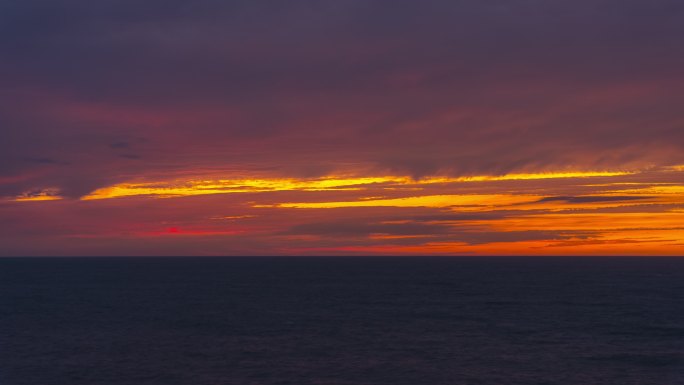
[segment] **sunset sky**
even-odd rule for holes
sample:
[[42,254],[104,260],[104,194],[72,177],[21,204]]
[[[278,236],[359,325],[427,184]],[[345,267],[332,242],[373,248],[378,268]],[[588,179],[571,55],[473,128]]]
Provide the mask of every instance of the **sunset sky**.
[[162,0],[20,0],[0,4],[0,256],[233,255],[684,255],[684,3],[680,0],[289,0]]

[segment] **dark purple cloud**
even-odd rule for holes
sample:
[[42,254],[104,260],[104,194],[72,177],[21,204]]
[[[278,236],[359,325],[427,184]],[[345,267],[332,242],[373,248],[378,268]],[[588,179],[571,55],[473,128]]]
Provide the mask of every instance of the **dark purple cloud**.
[[143,176],[213,169],[269,170],[275,175],[306,176],[332,173],[342,169],[423,176],[442,172],[455,175],[560,169],[625,168],[684,162],[684,117],[680,103],[684,96],[684,5],[675,0],[487,1],[212,1],[26,1],[5,2],[0,9],[0,145],[0,195],[15,195],[28,190],[55,187],[76,198],[97,188]]

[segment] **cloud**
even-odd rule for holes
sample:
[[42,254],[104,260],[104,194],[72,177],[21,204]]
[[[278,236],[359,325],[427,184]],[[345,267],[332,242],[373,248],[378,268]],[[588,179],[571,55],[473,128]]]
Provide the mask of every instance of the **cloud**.
[[125,142],[119,141],[120,142],[115,142],[110,144],[110,147],[114,149],[127,149],[131,147],[131,145],[129,142]]
[[627,201],[642,200],[646,200],[656,198],[653,196],[636,196],[630,195],[632,196],[562,196],[546,197],[539,200],[538,202],[553,202],[558,201],[570,203],[590,203],[613,202]]
[[[633,201],[630,194],[607,199],[602,196],[561,194],[532,200],[533,207],[523,207],[495,199],[472,212],[466,207],[384,206],[329,208],[325,205],[308,209],[279,207],[281,202],[307,202],[366,201],[384,191],[396,199],[452,189],[452,193],[467,186],[469,193],[474,190],[497,189],[512,196],[523,195],[530,191],[539,192],[540,186],[554,186],[554,191],[574,192],[586,189],[608,193],[626,183],[633,188],[634,177],[642,181],[646,176],[629,174],[598,178],[598,185],[592,185],[597,179],[578,178],[545,180],[543,185],[537,179],[449,183],[425,183],[420,189],[394,190],[398,185],[385,183],[364,185],[362,189],[340,190],[299,189],[276,191],[247,191],[229,194],[194,195],[164,199],[143,195],[98,200],[0,201],[0,217],[6,225],[0,237],[3,255],[136,255],[180,255],[184,253],[196,255],[377,254],[542,254],[547,253],[564,254],[601,252],[611,254],[610,245],[633,245],[634,254],[677,254],[676,240],[681,236],[681,198],[675,189],[666,189],[659,193],[643,188],[629,193],[647,195],[652,203],[615,207],[615,203]],[[24,192],[23,198],[39,198],[58,193],[44,188]],[[678,171],[671,171],[668,180],[674,180],[682,175]],[[613,254],[628,252],[623,248],[617,248]],[[553,202],[568,203],[573,207],[559,206]],[[168,184],[159,184],[158,189],[168,188]],[[665,180],[659,172],[657,181]],[[592,203],[588,208],[579,203]]]
[[32,157],[23,159],[27,162],[42,164],[61,164],[61,163],[51,158],[44,157],[34,158],[30,158]]
[[350,221],[344,221],[313,223],[308,223],[295,226],[288,230],[285,234],[301,234],[340,237],[349,237],[368,236],[374,234],[415,236],[420,235],[435,235],[444,234],[449,232],[449,228],[440,224],[408,223],[364,223],[359,220],[354,220]]
[[141,159],[142,157],[140,155],[134,154],[121,154],[120,157],[128,159]]

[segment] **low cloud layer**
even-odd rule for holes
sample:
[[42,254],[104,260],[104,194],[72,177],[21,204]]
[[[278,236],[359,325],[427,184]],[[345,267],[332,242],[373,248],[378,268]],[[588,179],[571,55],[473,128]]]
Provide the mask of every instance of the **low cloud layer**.
[[5,227],[0,235],[1,255],[403,255],[655,255],[681,255],[684,251],[682,236],[684,217],[684,170],[657,170],[609,176],[575,176],[525,175],[525,179],[484,180],[436,179],[417,181],[409,178],[386,180],[375,178],[354,180],[342,179],[184,181],[117,185],[81,199],[60,196],[56,191],[35,190],[18,198],[0,200],[0,216]]

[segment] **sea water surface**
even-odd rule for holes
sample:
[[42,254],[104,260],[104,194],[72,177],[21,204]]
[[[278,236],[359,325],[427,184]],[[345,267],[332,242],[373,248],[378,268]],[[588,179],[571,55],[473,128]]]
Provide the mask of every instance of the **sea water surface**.
[[0,258],[0,385],[117,385],[326,384],[575,385],[684,385],[684,258],[206,258]]

